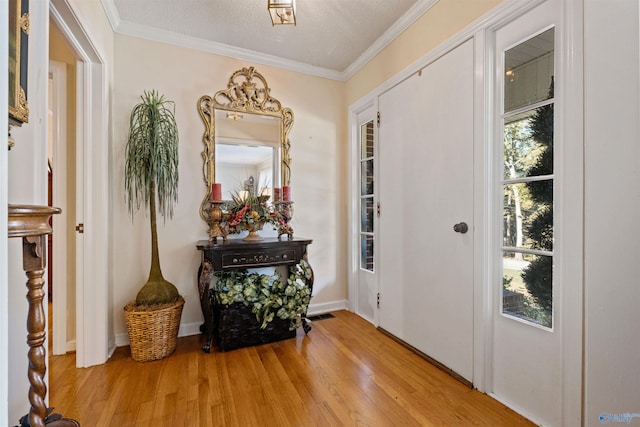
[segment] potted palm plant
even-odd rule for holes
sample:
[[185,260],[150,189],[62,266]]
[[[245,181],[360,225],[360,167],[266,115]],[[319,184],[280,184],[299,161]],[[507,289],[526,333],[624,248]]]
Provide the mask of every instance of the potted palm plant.
[[131,216],[143,205],[149,209],[151,232],[151,265],[148,279],[137,294],[136,299],[125,307],[125,315],[133,360],[140,361],[156,360],[168,356],[175,350],[177,336],[184,300],[179,294],[177,288],[163,277],[160,265],[158,246],[156,211],[165,216],[173,217],[173,204],[177,201],[178,175],[178,130],[173,111],[167,106],[172,103],[153,90],[147,91],[141,96],[142,102],[134,106],[130,118],[130,125],[126,153],[125,176],[125,189],[127,205]]

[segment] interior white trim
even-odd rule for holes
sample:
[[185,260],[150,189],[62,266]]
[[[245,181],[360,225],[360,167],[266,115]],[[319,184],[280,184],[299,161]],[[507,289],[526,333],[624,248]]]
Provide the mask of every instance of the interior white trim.
[[[66,80],[67,76],[65,64],[55,61],[49,61],[49,72],[52,77],[53,103],[52,107],[53,117],[52,129],[53,145],[53,179],[52,198],[53,206],[60,207],[67,207],[67,140],[66,127],[67,113]],[[64,208],[62,214],[53,217],[55,233],[53,241],[53,263],[52,268],[53,296],[53,319],[52,323],[53,333],[52,351],[54,355],[64,354],[68,351],[67,334],[67,255],[68,217],[71,213]]]
[[358,122],[357,118],[358,114],[373,105],[373,99],[367,104],[361,105],[357,110],[349,108],[348,117],[349,123],[348,134],[349,148],[348,165],[349,165],[347,193],[349,197],[347,209],[348,209],[348,234],[349,236],[347,272],[348,282],[347,286],[348,290],[348,295],[347,306],[350,311],[357,312],[358,290],[357,259],[358,249],[356,234],[357,236],[358,225],[356,221],[358,215],[357,204],[358,199],[355,196],[355,190],[358,180],[358,168],[354,167],[354,163],[358,157],[357,152]]
[[109,334],[108,307],[110,299],[108,288],[110,274],[107,267],[110,258],[109,225],[109,160],[107,75],[102,57],[91,40],[90,36],[76,14],[69,0],[50,0],[50,15],[81,60],[77,63],[77,147],[79,158],[84,160],[84,190],[77,197],[81,205],[78,209],[82,214],[75,219],[85,224],[84,246],[76,249],[83,254],[81,264],[83,273],[77,274],[76,299],[76,367],[84,367],[105,363],[109,354]]
[[564,242],[560,250],[563,254],[562,287],[560,292],[563,326],[562,355],[562,425],[582,425],[586,419],[583,395],[585,388],[584,366],[585,344],[584,334],[585,326],[584,318],[585,302],[584,243],[585,206],[584,195],[585,180],[584,161],[585,157],[584,134],[584,6],[582,1],[564,0],[562,4],[562,49],[558,66],[564,81],[559,89],[562,102],[560,130],[562,145],[559,149],[563,160],[563,167],[560,182],[563,187],[562,209],[564,213],[561,219],[560,227],[564,232]]
[[419,18],[436,4],[440,0],[419,0],[397,21],[361,55],[350,65],[343,71],[340,80],[345,81],[352,77],[363,67],[377,55],[396,38]]
[[487,172],[491,166],[491,158],[486,147],[485,138],[487,131],[488,115],[485,109],[485,100],[491,87],[492,79],[488,78],[485,56],[485,31],[478,31],[474,36],[474,110],[473,114],[474,126],[474,149],[473,204],[474,230],[473,267],[473,304],[474,308],[473,321],[473,338],[474,342],[473,355],[473,384],[478,390],[484,392],[486,388],[487,375],[485,362],[487,350],[492,348],[491,343],[490,325],[492,318],[490,308],[490,292],[484,284],[488,282],[486,273],[488,246],[488,229],[485,217],[488,200],[486,196],[491,189]]
[[137,37],[166,43],[181,47],[189,48],[224,56],[257,63],[324,78],[340,81],[345,81],[349,79],[406,29],[440,0],[420,0],[412,7],[344,71],[338,71],[326,68],[314,66],[304,63],[285,59],[275,56],[211,41],[158,29],[125,21],[120,18],[114,0],[101,0],[107,17],[114,32],[125,35]]

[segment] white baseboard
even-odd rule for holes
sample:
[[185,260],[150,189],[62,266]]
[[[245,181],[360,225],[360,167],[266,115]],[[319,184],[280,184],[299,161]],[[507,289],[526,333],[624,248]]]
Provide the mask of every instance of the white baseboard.
[[329,312],[343,310],[347,310],[347,300],[337,301],[333,302],[317,304],[310,304],[308,311],[308,316],[311,316],[328,313]]
[[[307,315],[312,316],[340,310],[347,310],[347,300],[341,300],[333,302],[317,304],[310,304]],[[178,337],[182,337],[196,335],[200,334],[200,325],[204,322],[200,321],[201,322],[194,322],[186,324],[181,323],[178,334]],[[116,343],[116,347],[127,346],[129,345],[129,341],[128,334],[126,332],[117,334],[116,335],[115,339]]]

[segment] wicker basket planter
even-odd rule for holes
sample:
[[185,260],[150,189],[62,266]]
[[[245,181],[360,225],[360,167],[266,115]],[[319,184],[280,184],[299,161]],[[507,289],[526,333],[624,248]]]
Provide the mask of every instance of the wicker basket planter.
[[246,347],[274,342],[295,337],[296,335],[296,330],[288,330],[291,324],[291,320],[283,320],[276,317],[269,323],[265,329],[260,328],[261,324],[257,321],[256,316],[251,310],[251,307],[238,303],[232,304],[227,306],[213,303],[214,333],[214,338],[219,351],[228,351]]
[[155,310],[141,311],[136,310],[134,304],[128,304],[124,310],[125,318],[130,342],[131,354],[133,360],[143,362],[161,359],[170,355],[175,351],[182,310],[184,305],[184,300],[181,296],[174,305]]

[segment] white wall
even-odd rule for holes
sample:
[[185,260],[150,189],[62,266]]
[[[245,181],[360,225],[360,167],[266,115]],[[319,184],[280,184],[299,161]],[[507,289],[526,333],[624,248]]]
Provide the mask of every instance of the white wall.
[[640,413],[640,359],[638,326],[640,322],[640,264],[638,255],[640,198],[640,81],[639,4],[637,0],[585,0],[585,263],[585,424],[592,426],[601,425],[598,419],[600,413]]
[[[187,301],[182,316],[182,333],[194,333],[202,320],[196,284],[200,255],[195,246],[197,241],[207,238],[206,224],[199,218],[199,207],[206,190],[202,177],[202,136],[204,126],[197,109],[197,101],[203,95],[211,95],[226,87],[229,77],[237,70],[254,64],[132,37],[115,35],[115,60],[113,140],[113,177],[111,182],[113,194],[114,242],[113,279],[114,299],[113,313],[117,338],[127,337],[121,308],[133,298],[148,276],[150,249],[148,215],[142,212],[136,213],[133,224],[128,215],[124,195],[123,167],[129,115],[145,89],[156,89],[175,103],[175,113],[180,135],[179,199],[173,220],[159,221],[159,240],[161,264],[165,278],[175,284]],[[292,176],[291,181],[295,212],[292,223],[296,236],[314,239],[309,249],[309,260],[315,272],[314,297],[311,304],[342,302],[346,301],[346,237],[345,204],[346,194],[341,175],[345,169],[346,143],[341,137],[344,128],[342,83],[259,65],[255,68],[265,77],[271,89],[271,94],[294,112],[295,119],[291,134]]]

